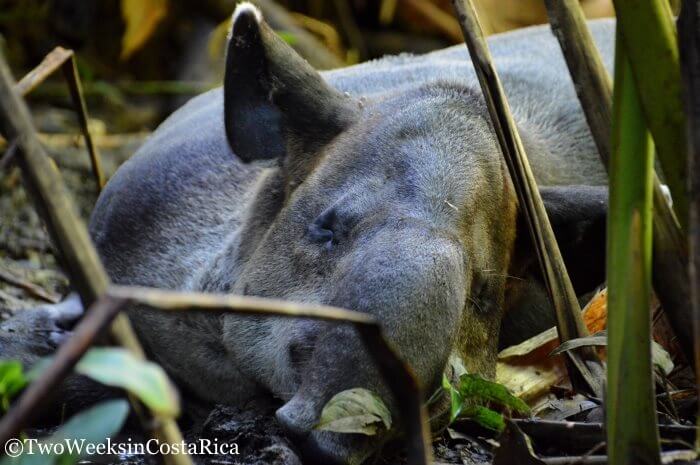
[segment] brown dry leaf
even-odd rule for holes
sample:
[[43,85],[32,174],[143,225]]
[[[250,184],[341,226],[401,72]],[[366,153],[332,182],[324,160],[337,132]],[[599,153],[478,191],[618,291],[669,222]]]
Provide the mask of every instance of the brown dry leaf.
[[583,310],[583,319],[588,329],[590,334],[594,334],[606,329],[607,315],[607,288],[604,288],[595,294],[595,295]]
[[[517,345],[509,347],[499,353],[496,370],[496,378],[497,382],[504,385],[514,394],[532,405],[534,401],[547,394],[552,386],[560,383],[566,378],[567,372],[561,356],[552,357],[548,356],[559,344],[556,328],[551,328]],[[607,289],[597,292],[583,311],[583,318],[590,332],[594,333],[604,329],[607,315]]]
[[126,23],[126,30],[122,39],[122,47],[120,59],[125,60],[129,58],[134,52],[141,48],[154,32],[157,26],[166,15],[168,10],[168,0],[121,0],[121,8],[122,16]]
[[215,60],[223,55],[227,40],[227,36],[231,26],[232,19],[230,17],[218,24],[214,30],[210,34],[207,46],[208,53],[211,60]]

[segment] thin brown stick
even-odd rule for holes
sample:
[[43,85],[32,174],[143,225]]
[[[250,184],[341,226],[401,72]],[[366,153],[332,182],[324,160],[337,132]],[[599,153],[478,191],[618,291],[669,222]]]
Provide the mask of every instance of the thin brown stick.
[[88,114],[81,85],[74,54],[72,50],[57,47],[48,54],[39,65],[22,78],[15,86],[15,90],[24,97],[35,89],[60,67],[68,86],[88,152],[97,186],[100,192],[105,184],[105,179],[101,165],[100,157],[94,144],[88,126]]
[[[39,143],[27,106],[14,89],[15,84],[4,56],[0,51],[0,130],[7,139],[17,141],[18,153],[17,161],[24,174],[27,187],[32,193],[54,242],[61,254],[62,259],[73,285],[86,306],[92,305],[106,290],[109,280],[85,227],[71,202],[59,173]],[[115,318],[110,333],[114,340],[138,357],[144,358],[144,351],[137,339],[126,315],[122,314]],[[181,443],[182,437],[174,420],[163,420],[153,426],[154,434],[161,437],[167,437],[168,443]],[[189,455],[168,455],[164,460],[175,465],[192,465]]]
[[[578,0],[545,0],[551,27],[559,42],[585,116],[602,161],[607,169],[609,164],[611,150],[612,84],[586,23],[585,17]],[[671,323],[687,358],[692,359],[693,350],[691,328],[687,321],[691,311],[689,282],[686,278],[687,260],[687,249],[677,220],[663,194],[658,176],[654,178],[654,267],[653,272],[654,288]]]
[[111,286],[106,295],[116,300],[124,300],[165,311],[198,311],[321,319],[328,321],[353,324],[358,332],[370,355],[377,364],[384,379],[402,409],[401,413],[406,430],[407,462],[412,465],[426,465],[432,461],[426,410],[422,400],[422,393],[413,372],[393,350],[383,336],[380,325],[372,315],[325,305],[305,304],[273,299],[245,296],[170,291],[138,287]]
[[57,303],[60,301],[60,297],[48,292],[35,284],[30,282],[4,270],[0,269],[0,279],[8,283],[18,287],[24,290],[33,296],[49,303]]
[[0,159],[0,172],[4,171],[6,167],[8,167],[14,159],[17,152],[17,145],[16,141],[12,141],[7,147],[3,155]]
[[370,315],[363,313],[325,305],[297,303],[278,299],[222,294],[173,291],[146,287],[113,285],[107,290],[107,295],[120,299],[127,299],[135,303],[166,311],[203,311],[274,316],[285,316],[303,318],[310,318],[358,324],[377,324],[376,320]]
[[71,51],[70,59],[62,65],[62,71],[67,82],[73,103],[90,158],[94,176],[98,188],[98,192],[101,192],[106,182],[99,154],[91,136],[88,125],[89,117],[77,68],[75,57]]
[[612,84],[586,23],[585,15],[578,0],[545,0],[546,7],[552,31],[559,42],[585,116],[601,158],[607,167],[611,152],[612,92]]
[[36,380],[30,384],[0,422],[0,444],[4,444],[19,433],[32,419],[40,407],[50,399],[55,386],[65,378],[80,359],[85,354],[96,339],[107,327],[126,303],[123,299],[111,298],[106,298],[95,303],[76,327],[72,336],[58,348],[51,362]]
[[[475,10],[471,0],[452,0],[491,118],[504,157],[532,238],[548,291],[556,313],[558,333],[562,342],[587,335],[588,331],[582,319],[579,304],[567,272],[521,141],[499,78],[495,69]],[[567,358],[567,369],[573,385],[598,397],[602,396],[602,380],[603,370],[595,352],[586,347]]]
[[72,51],[61,47],[57,47],[45,56],[41,63],[28,73],[16,84],[15,89],[20,95],[25,96],[34,90],[67,61],[73,55]]

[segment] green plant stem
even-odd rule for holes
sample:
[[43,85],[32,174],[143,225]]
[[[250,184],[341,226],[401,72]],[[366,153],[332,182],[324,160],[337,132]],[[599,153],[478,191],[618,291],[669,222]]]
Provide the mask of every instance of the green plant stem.
[[683,108],[678,45],[672,13],[667,0],[613,0],[618,20],[617,25],[621,35],[634,77],[634,84],[638,90],[640,106],[646,124],[653,137],[665,180],[671,191],[678,220],[682,228],[686,228],[688,223],[687,156],[687,139],[685,135],[685,117]]
[[610,197],[609,201],[607,270],[608,284],[608,362],[606,411],[609,465],[660,464],[660,450],[657,430],[652,372],[650,299],[651,289],[652,221],[653,147],[643,116],[637,90],[634,85],[631,67],[618,31],[616,43],[616,66],[614,87],[612,153],[610,164]]

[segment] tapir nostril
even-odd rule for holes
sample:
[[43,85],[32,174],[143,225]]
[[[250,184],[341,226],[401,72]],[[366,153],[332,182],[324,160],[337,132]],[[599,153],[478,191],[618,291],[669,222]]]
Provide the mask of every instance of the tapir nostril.
[[308,435],[309,429],[305,424],[305,422],[298,418],[297,414],[299,413],[289,408],[289,403],[276,411],[276,417],[278,421],[287,433],[294,439],[301,439]]

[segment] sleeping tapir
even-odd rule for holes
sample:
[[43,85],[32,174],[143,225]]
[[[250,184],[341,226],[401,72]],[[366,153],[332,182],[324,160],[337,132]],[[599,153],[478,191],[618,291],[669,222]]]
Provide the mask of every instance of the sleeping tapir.
[[[468,371],[494,376],[501,321],[507,312],[502,340],[514,341],[551,324],[538,276],[536,257],[519,217],[516,196],[464,45],[420,56],[396,56],[326,73],[317,73],[266,25],[256,7],[241,3],[234,14],[223,87],[198,96],[166,120],[139,151],[119,169],[100,196],[90,222],[90,232],[114,283],[257,296],[326,304],[374,314],[381,322],[387,339],[414,370],[427,395],[438,386],[449,356],[459,357]],[[322,463],[361,464],[387,436],[344,435],[313,430],[323,406],[336,392],[362,386],[379,394],[397,412],[380,376],[352,328],[302,320],[203,314],[167,314],[133,308],[129,315],[148,352],[189,395],[206,402],[241,405],[255,397],[270,395],[284,401],[276,416],[310,458]],[[589,291],[602,281],[606,199],[606,178],[558,47],[547,26],[491,37],[488,41],[554,227],[578,292]],[[614,21],[591,22],[592,31],[609,68],[612,60]],[[1,334],[0,347],[4,356],[15,356],[30,343]]]

